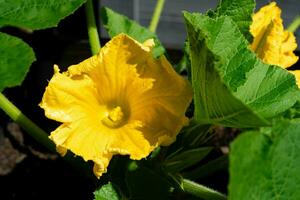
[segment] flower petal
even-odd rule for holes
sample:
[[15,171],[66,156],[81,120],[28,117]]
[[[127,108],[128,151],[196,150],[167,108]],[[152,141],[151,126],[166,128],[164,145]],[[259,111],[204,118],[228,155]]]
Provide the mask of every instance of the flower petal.
[[98,95],[93,82],[88,76],[82,75],[70,77],[65,73],[59,73],[57,68],[56,72],[50,81],[48,87],[47,87],[40,105],[45,111],[45,115],[49,118],[57,121],[64,122],[71,122],[89,115],[94,115],[101,112],[102,108],[99,106],[97,97]]
[[114,137],[113,141],[109,146],[109,152],[116,154],[126,155],[130,155],[130,158],[135,160],[139,160],[148,156],[150,152],[155,148],[153,147],[152,147],[142,131],[138,130],[143,126],[141,122],[137,121],[133,121],[115,131],[115,134],[119,136],[118,137]]
[[[136,71],[136,65],[146,61],[147,57],[151,56],[151,52],[150,52],[153,41],[149,40],[143,45],[137,42],[125,34],[121,34],[115,37],[102,48],[99,54],[88,59],[78,64],[69,67],[68,72],[72,75],[79,75],[85,73],[92,78],[97,87],[101,100],[105,103],[112,101],[112,99],[116,99],[117,96],[126,99],[129,93],[127,90],[131,84],[134,84],[139,75]],[[141,80],[136,85],[140,86],[142,90],[152,86],[151,81],[153,79],[147,80]],[[113,102],[113,104],[117,104],[121,102]],[[139,88],[136,92],[140,92]]]
[[107,168],[112,157],[112,154],[104,154],[106,155],[96,160],[94,160],[94,164],[93,171],[96,177],[99,178],[103,175],[102,174],[107,172]]
[[[192,97],[192,89],[188,81],[177,74],[163,55],[162,57],[156,60],[151,57],[148,58],[147,62],[137,66],[141,78],[146,78],[153,77],[155,80],[153,84],[153,88],[144,92],[141,96],[135,96],[130,100],[131,104],[132,119],[142,121],[144,125],[142,130],[147,140],[151,141],[152,146],[163,144],[167,145],[174,141],[176,136],[182,127],[182,126],[187,124],[187,119],[185,116],[185,112],[191,101]],[[163,141],[162,138],[166,138]]]
[[192,89],[189,83],[175,72],[164,56],[156,60],[152,58],[151,48],[154,44],[152,40],[140,44],[128,36],[121,34],[114,38],[101,49],[100,53],[76,65],[69,67],[67,72],[60,74],[57,69],[54,76],[49,83],[40,107],[45,109],[46,115],[50,118],[63,122],[61,126],[51,133],[50,137],[55,143],[59,152],[63,155],[69,149],[75,154],[81,156],[86,160],[94,160],[94,174],[99,177],[105,172],[111,157],[116,154],[129,155],[131,159],[143,159],[158,145],[167,145],[174,141],[182,126],[188,122],[185,112],[192,98]]
[[297,47],[296,40],[293,34],[287,31],[285,31],[283,25],[281,17],[281,11],[279,7],[275,4],[277,3],[273,2],[268,5],[260,9],[253,17],[253,22],[250,27],[250,31],[254,37],[251,46],[252,50],[266,63],[280,66],[286,68],[292,65],[297,62],[298,58],[293,52]]
[[163,105],[153,102],[152,104],[150,103],[139,109],[141,110],[136,110],[133,118],[135,118],[143,120],[143,126],[140,130],[143,134],[144,138],[148,141],[153,149],[160,145],[169,145],[176,140],[176,136],[179,132],[182,127],[188,124],[188,119],[184,115],[180,116],[175,115],[172,111],[167,110]]
[[[102,125],[100,121],[92,121],[86,118],[70,123],[64,123],[54,131],[51,133],[50,138],[57,146],[59,150],[69,149],[75,154],[81,156],[85,160],[92,160],[95,164],[94,171],[95,175],[99,177],[103,173],[105,173],[109,162],[113,154],[108,151],[108,147],[112,140],[114,136],[109,129]],[[65,153],[64,151],[61,152]]]
[[177,74],[170,64],[164,56],[163,56],[156,60],[150,57],[144,65],[145,66],[137,66],[141,78],[146,79],[152,76],[155,80],[152,89],[147,91],[138,99],[133,100],[135,105],[133,107],[146,102],[151,102],[155,101],[161,104],[166,107],[176,115],[180,116],[184,116],[184,114],[191,101],[192,97],[192,89],[190,83],[185,79]]

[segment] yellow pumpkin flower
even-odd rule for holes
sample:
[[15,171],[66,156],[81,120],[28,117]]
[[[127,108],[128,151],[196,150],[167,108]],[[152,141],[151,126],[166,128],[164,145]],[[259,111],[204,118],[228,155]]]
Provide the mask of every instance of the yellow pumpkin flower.
[[[263,7],[253,16],[253,21],[250,27],[250,31],[253,36],[253,41],[251,45],[251,49],[256,53],[258,57],[262,59],[265,63],[275,65],[281,66],[283,68],[287,68],[291,66],[297,62],[298,58],[293,52],[297,47],[295,36],[290,32],[284,30],[283,23],[281,17],[281,9],[277,6],[275,2],[271,2],[270,4]],[[300,74],[297,69],[296,71],[289,71],[295,75],[299,87],[300,83],[298,80],[300,80]]]
[[76,65],[70,66],[66,72],[60,73],[56,65],[55,72],[47,87],[40,105],[44,110],[47,117],[63,123],[56,130],[51,133],[50,138],[57,145],[57,149],[63,156],[68,149],[77,155],[82,156],[84,160],[92,160],[94,164],[94,174],[98,177],[105,173],[112,156],[117,154],[129,155],[131,159],[138,160],[146,157],[155,148],[160,145],[168,145],[174,141],[181,128],[189,122],[185,116],[185,112],[192,99],[192,89],[187,80],[177,74],[164,56],[156,60],[152,58],[151,49],[154,44],[153,39],[141,44],[124,34],[120,34],[105,45],[98,54]]

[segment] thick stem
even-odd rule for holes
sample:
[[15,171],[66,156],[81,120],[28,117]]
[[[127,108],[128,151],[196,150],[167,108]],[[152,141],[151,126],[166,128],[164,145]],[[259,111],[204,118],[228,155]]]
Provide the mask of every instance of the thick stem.
[[16,122],[30,135],[36,140],[50,150],[56,153],[55,149],[55,145],[48,139],[48,134],[40,128],[28,118],[14,105],[1,93],[0,94],[0,108],[12,119]]
[[164,6],[165,0],[157,0],[157,3],[153,14],[152,19],[150,23],[149,30],[153,32],[155,32],[160,18],[162,10]]
[[297,16],[288,27],[287,30],[290,32],[294,33],[297,29],[298,27],[299,29],[300,23],[300,16]]
[[91,49],[91,51],[93,55],[97,54],[100,50],[101,48],[98,31],[97,28],[95,21],[94,11],[93,6],[93,1],[91,0],[87,0],[86,5],[85,3],[85,8],[87,25],[89,41]]
[[201,185],[189,180],[185,179],[183,179],[182,182],[182,187],[184,191],[200,198],[206,200],[226,200],[227,198],[225,195],[218,192],[205,186]]

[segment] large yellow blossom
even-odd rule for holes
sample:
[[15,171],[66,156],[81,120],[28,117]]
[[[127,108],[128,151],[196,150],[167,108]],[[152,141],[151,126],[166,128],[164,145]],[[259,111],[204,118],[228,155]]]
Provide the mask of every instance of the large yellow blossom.
[[[284,30],[283,23],[281,17],[281,9],[273,2],[261,8],[258,12],[254,14],[253,19],[252,25],[250,27],[250,31],[253,36],[253,41],[251,45],[252,50],[266,63],[280,66],[284,68],[288,68],[297,62],[298,58],[293,52],[297,47],[295,36],[290,32]],[[289,71],[295,75],[297,80],[298,86],[300,86],[300,71],[296,70],[297,71]]]
[[40,105],[45,111],[45,116],[63,123],[49,136],[57,146],[57,150],[64,155],[68,149],[87,160],[92,160],[94,164],[94,174],[98,177],[105,173],[112,156],[117,154],[130,155],[130,159],[143,159],[156,147],[160,145],[168,145],[174,141],[179,131],[189,121],[185,116],[185,112],[192,98],[192,89],[188,82],[176,73],[164,56],[156,60],[152,58],[151,49],[154,44],[153,39],[141,44],[126,35],[120,34],[107,43],[98,54],[76,65],[70,66],[66,72],[60,73],[58,67],[55,65],[55,73],[48,85]]

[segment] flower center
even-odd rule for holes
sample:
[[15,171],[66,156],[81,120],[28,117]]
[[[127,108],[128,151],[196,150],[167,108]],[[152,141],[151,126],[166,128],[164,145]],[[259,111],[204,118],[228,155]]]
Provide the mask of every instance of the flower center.
[[125,120],[124,114],[120,106],[117,106],[108,112],[106,116],[101,120],[103,124],[107,126],[108,127],[112,128],[116,128],[121,126]]

